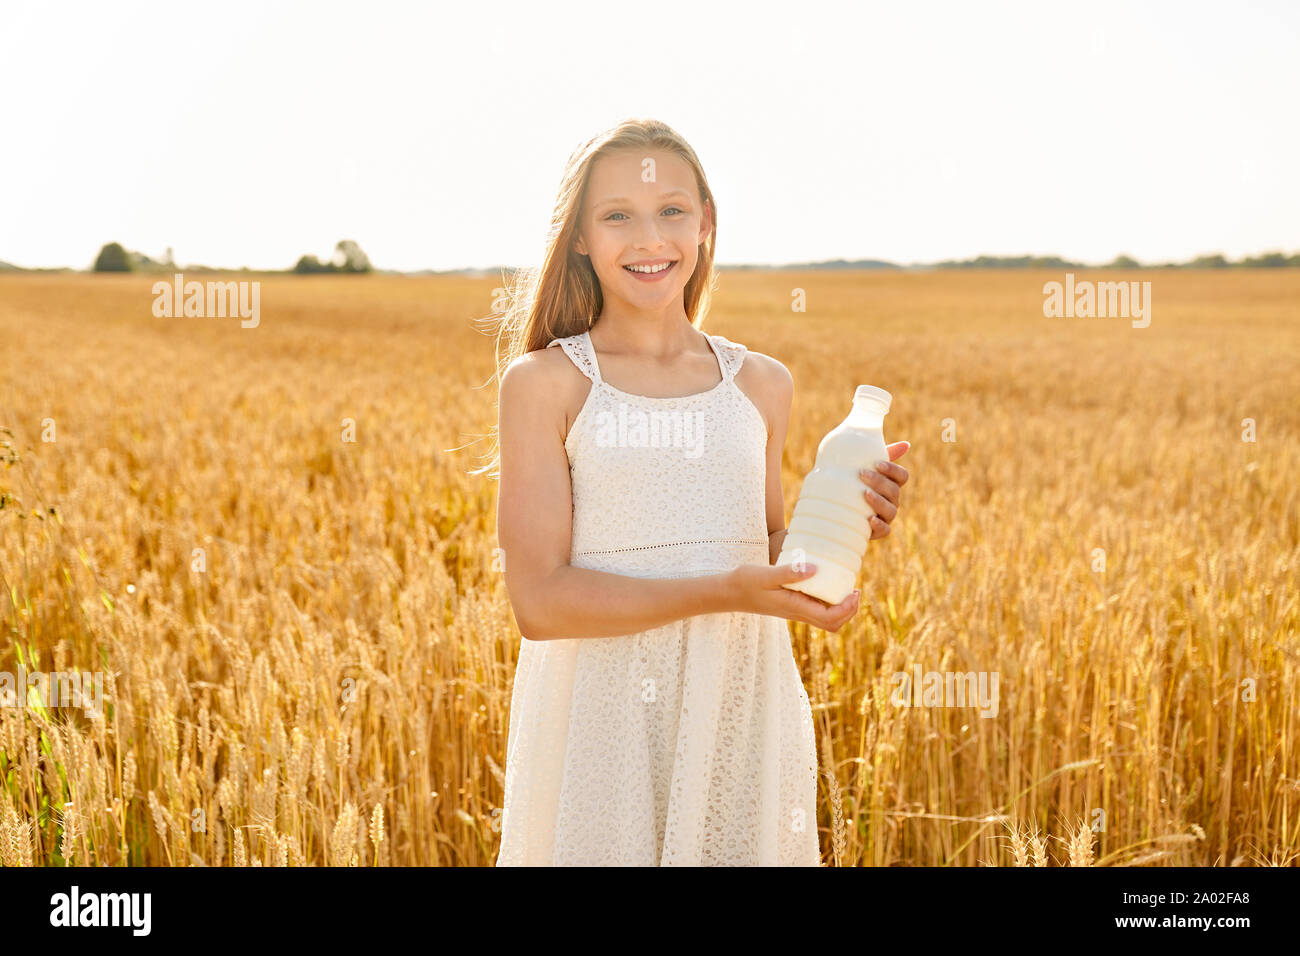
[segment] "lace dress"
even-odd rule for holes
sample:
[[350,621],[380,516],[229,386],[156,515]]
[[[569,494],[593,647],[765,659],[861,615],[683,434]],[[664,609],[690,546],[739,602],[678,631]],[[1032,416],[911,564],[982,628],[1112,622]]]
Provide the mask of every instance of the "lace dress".
[[[732,612],[697,615],[639,633],[615,637],[522,641],[510,709],[501,849],[495,865],[821,865],[815,807],[817,756],[810,703],[794,659],[786,622],[778,617]],[[765,513],[766,427],[760,412],[733,381],[747,349],[718,335],[706,336],[722,370],[722,381],[706,392],[677,398],[652,398],[624,393],[603,381],[588,333],[553,340],[593,383],[565,441],[572,479],[572,566],[643,578],[685,577],[726,571],[745,563],[770,564]]]

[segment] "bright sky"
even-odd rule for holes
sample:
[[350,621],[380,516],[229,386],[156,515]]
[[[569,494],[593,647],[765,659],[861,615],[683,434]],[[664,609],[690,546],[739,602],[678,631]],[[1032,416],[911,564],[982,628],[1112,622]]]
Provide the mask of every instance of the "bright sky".
[[720,208],[719,263],[875,258],[904,262],[1037,252],[1102,263],[1123,251],[1145,261],[1300,250],[1300,123],[1300,3],[1109,3],[696,2],[310,3],[228,0],[218,3],[4,2],[0,19],[0,259],[27,266],[87,266],[110,239],[158,258],[171,245],[178,263],[287,269],[304,252],[328,258],[337,239],[355,238],[380,269],[443,269],[537,262],[563,163],[578,144],[626,116],[654,115],[683,133],[703,162]]

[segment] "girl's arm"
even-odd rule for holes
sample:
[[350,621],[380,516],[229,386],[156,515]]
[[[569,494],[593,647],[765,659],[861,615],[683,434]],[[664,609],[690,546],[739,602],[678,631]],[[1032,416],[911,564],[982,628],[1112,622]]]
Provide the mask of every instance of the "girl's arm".
[[[502,377],[499,403],[500,481],[498,491],[498,543],[502,550],[506,586],[520,632],[530,640],[620,636],[659,627],[687,617],[714,612],[743,611],[802,621],[835,632],[857,609],[856,595],[833,607],[782,586],[813,575],[811,563],[802,572],[786,567],[743,565],[730,572],[672,579],[646,579],[571,567],[572,499],[571,477],[563,441],[568,428],[565,408],[578,406],[591,384],[573,375],[568,358],[556,349],[534,351],[513,362]],[[782,517],[778,486],[778,519]]]
[[[787,368],[779,361],[761,353],[751,353],[742,371],[762,371],[756,405],[768,423],[768,440],[766,452],[766,516],[769,539],[770,564],[775,564],[787,533],[785,517],[782,472],[783,451],[789,423],[793,392],[793,379]],[[750,379],[743,384],[749,387]]]
[[528,354],[511,364],[501,380],[499,412],[500,480],[498,491],[498,543],[502,550],[506,586],[521,634],[530,640],[615,636],[642,631],[693,615],[739,609],[723,573],[682,579],[643,579],[571,567],[572,493],[569,466],[563,442],[567,427],[565,407],[576,404],[586,381],[575,391],[576,377],[566,374],[569,361],[557,348]]

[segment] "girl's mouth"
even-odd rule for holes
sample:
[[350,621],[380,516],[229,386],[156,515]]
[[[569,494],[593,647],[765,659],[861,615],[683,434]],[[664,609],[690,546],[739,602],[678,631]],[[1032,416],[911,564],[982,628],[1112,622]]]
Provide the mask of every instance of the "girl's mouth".
[[639,281],[646,282],[654,282],[660,280],[669,274],[678,262],[676,260],[664,266],[654,267],[637,267],[641,269],[649,268],[653,271],[639,271],[627,266],[623,266],[624,270],[629,272],[633,277]]

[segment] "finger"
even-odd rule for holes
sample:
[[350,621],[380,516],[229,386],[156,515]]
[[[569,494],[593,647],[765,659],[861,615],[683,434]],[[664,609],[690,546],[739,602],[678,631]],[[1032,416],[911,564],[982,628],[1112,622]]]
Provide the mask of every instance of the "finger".
[[842,617],[845,622],[857,612],[861,606],[861,589],[855,589],[847,599],[843,602]]
[[835,628],[838,629],[850,621],[860,608],[860,595],[851,608],[841,614],[835,624]]
[[[877,516],[888,522],[892,521],[897,514],[897,499],[891,500],[885,495],[871,488],[869,488],[863,492],[863,496]],[[887,481],[881,477],[880,481]]]
[[907,469],[900,465],[892,461],[888,462],[881,461],[876,463],[875,470],[889,479],[901,488],[907,481],[909,477],[909,473]]
[[910,442],[904,441],[900,441],[887,445],[887,449],[891,461],[895,460],[907,452],[910,448]]
[[837,613],[846,610],[855,609],[860,599],[860,589],[855,589],[837,604],[828,606],[828,610],[833,613]]
[[865,469],[860,472],[860,478],[871,489],[893,505],[899,505],[901,491],[900,486],[891,479],[878,471],[870,469]]
[[877,516],[872,516],[870,523],[872,530],[872,539],[878,538],[882,538],[889,535],[892,529],[890,524]]
[[844,626],[853,615],[856,609],[846,612],[842,612],[830,617],[823,623],[819,625],[822,629],[831,632],[835,632]]
[[775,613],[786,620],[803,622],[814,626],[821,627],[820,621],[829,607],[826,603],[802,592],[785,589],[781,589],[782,597],[779,608]]
[[822,615],[823,623],[818,625],[825,630],[835,630],[856,613],[860,602],[860,590],[855,590],[842,601],[837,604],[825,607]]

